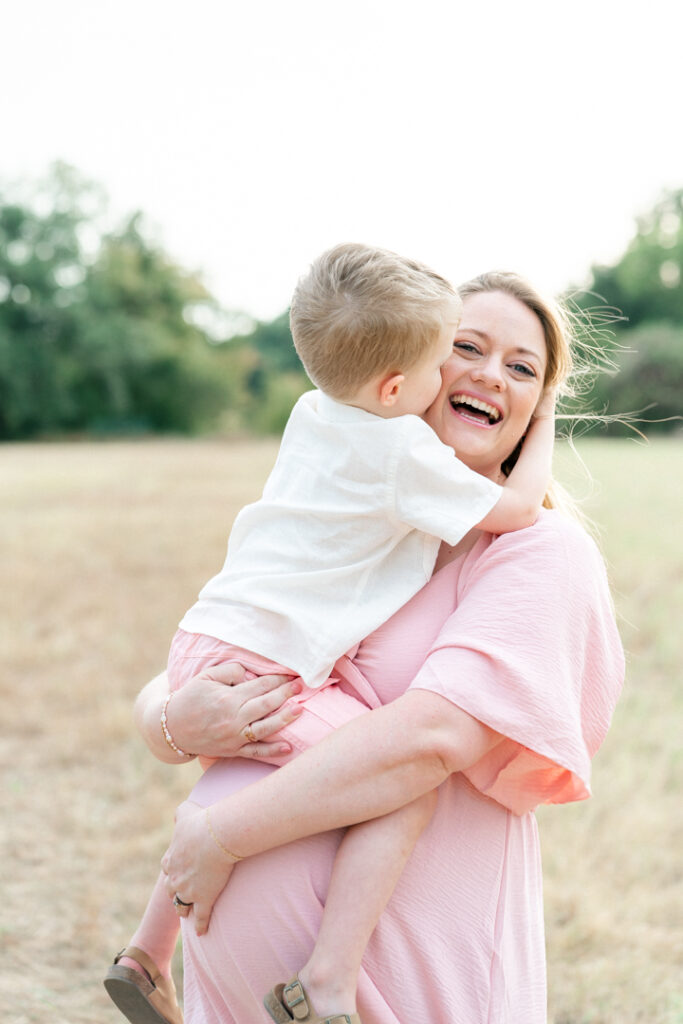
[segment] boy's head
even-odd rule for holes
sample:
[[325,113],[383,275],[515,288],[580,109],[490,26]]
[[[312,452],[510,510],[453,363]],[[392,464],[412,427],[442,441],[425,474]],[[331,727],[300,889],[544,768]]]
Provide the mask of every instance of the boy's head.
[[317,387],[338,401],[350,401],[373,379],[394,373],[405,374],[433,352],[448,324],[457,324],[461,311],[461,300],[451,285],[428,267],[388,251],[358,244],[343,244],[323,253],[297,285],[291,304],[290,323],[295,347],[309,377]]

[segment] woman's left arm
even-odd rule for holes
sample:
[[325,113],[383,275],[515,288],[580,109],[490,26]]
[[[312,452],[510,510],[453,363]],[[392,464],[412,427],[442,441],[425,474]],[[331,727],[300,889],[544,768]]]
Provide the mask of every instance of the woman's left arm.
[[193,903],[197,933],[205,932],[213,904],[235,860],[231,857],[247,857],[313,834],[385,815],[440,785],[451,774],[471,766],[501,741],[503,737],[439,695],[422,690],[408,692],[391,703],[354,719],[278,771],[213,805],[209,811],[192,811],[193,805],[185,804],[180,808],[172,842],[162,862],[169,894],[179,893],[184,901]]
[[[525,799],[512,801],[505,789],[511,771],[488,772],[490,779],[478,779],[479,789],[518,813],[539,803],[581,798],[587,790],[590,761],[603,739],[623,680],[623,654],[615,624],[604,565],[597,549],[581,528],[556,513],[545,512],[533,528],[497,537],[470,567],[456,610],[445,624],[411,690],[392,703],[360,716],[267,778],[197,814],[185,803],[164,864],[169,876],[169,891],[194,902],[197,921],[203,929],[233,859],[230,854],[249,856],[297,838],[384,815],[438,786],[453,772],[470,772],[488,753],[493,761],[500,752],[505,767],[512,753],[519,756],[511,785]],[[545,768],[539,789],[539,758]],[[494,793],[490,786],[492,777],[501,783]],[[513,751],[495,750],[506,742]]]

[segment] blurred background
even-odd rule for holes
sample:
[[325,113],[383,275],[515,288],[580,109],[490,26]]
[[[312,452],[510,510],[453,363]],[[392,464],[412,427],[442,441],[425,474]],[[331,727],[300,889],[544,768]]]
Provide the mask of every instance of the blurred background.
[[[100,986],[107,962],[129,938],[156,873],[174,807],[190,786],[193,772],[154,763],[132,728],[130,710],[136,691],[162,666],[176,622],[222,561],[232,517],[257,496],[277,451],[278,437],[295,398],[309,386],[292,348],[286,310],[296,279],[322,250],[341,241],[365,241],[423,260],[456,283],[489,268],[513,269],[568,301],[612,364],[587,381],[580,407],[617,420],[577,427],[577,454],[560,444],[556,469],[599,526],[628,657],[628,679],[612,731],[596,763],[592,801],[540,814],[545,866],[552,1024],[683,1024],[683,910],[681,784],[683,549],[681,545],[683,345],[683,159],[678,10],[673,0],[633,8],[610,0],[468,4],[390,0],[216,2],[27,0],[3,10],[0,90],[0,649],[2,832],[0,995],[7,1024],[120,1021]],[[630,413],[647,440],[628,429]]]
[[561,6],[527,0],[519,4],[459,5],[429,0],[419,6],[376,0],[335,5],[301,0],[285,5],[269,2],[142,3],[26,0],[2,15],[7,51],[0,66],[3,144],[0,162],[0,438],[202,430],[278,432],[305,381],[290,343],[285,314],[296,280],[316,254],[341,241],[360,240],[424,260],[456,283],[492,267],[519,270],[548,292],[573,294],[580,305],[615,307],[625,319],[617,322],[621,373],[600,383],[589,404],[616,412],[654,406],[660,420],[677,412],[683,372],[683,158],[675,3],[656,0],[639,12],[608,1]]

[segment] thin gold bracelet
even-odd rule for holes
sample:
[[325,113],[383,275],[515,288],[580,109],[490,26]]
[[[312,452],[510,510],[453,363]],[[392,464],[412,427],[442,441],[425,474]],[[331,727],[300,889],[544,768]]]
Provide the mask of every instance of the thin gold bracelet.
[[211,823],[209,813],[209,807],[205,808],[206,821],[209,832],[216,845],[235,862],[245,859],[243,857],[236,854],[226,848],[219,839],[214,830]]
[[173,739],[168,727],[167,716],[167,709],[170,701],[176,691],[171,691],[166,698],[161,711],[160,724],[165,741],[172,750],[183,757],[192,758],[197,756],[194,754],[187,753],[177,746]]

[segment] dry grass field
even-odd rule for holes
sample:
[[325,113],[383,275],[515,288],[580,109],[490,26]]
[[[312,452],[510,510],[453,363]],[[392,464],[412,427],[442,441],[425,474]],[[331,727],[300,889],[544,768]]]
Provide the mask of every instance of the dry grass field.
[[[0,1018],[3,1024],[122,1024],[100,985],[103,972],[113,953],[127,941],[157,871],[173,809],[195,777],[195,767],[175,769],[156,763],[132,730],[131,705],[138,688],[161,667],[178,618],[223,557],[228,529],[239,506],[256,496],[275,455],[275,442],[170,441],[0,446],[2,720],[0,767],[2,772]],[[559,469],[587,498],[587,511],[600,523],[629,661],[627,687],[607,743],[595,763],[593,800],[577,806],[549,809],[539,814],[544,852],[552,1024],[683,1024],[683,814],[682,810],[683,640],[682,441],[667,440],[646,447],[630,442],[586,441],[579,447],[596,481],[592,488],[562,452]]]

